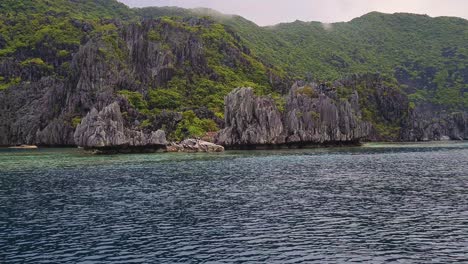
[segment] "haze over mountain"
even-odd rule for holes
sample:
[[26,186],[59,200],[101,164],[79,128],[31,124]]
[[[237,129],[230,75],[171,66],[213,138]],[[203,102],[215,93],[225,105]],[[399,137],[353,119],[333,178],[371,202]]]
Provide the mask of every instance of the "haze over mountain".
[[442,16],[452,16],[468,18],[468,2],[463,0],[398,0],[388,1],[366,0],[295,0],[288,1],[274,0],[246,0],[230,1],[208,0],[119,0],[132,7],[165,6],[175,6],[187,8],[193,8],[202,7],[214,9],[226,14],[233,14],[240,15],[262,26],[268,25],[272,25],[283,22],[292,22],[296,20],[306,21],[335,22],[348,21],[373,11],[388,13],[402,12],[409,13],[426,14],[433,17]]

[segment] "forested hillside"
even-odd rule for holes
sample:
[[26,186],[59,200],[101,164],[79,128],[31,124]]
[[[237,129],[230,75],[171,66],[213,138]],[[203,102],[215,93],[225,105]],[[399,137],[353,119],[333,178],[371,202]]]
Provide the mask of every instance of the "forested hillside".
[[[257,56],[300,79],[306,78],[327,81],[336,80],[355,73],[378,72],[387,77],[396,79],[411,96],[412,100],[425,100],[458,108],[468,106],[468,21],[460,18],[448,17],[432,18],[428,16],[402,13],[388,14],[373,12],[346,23],[325,24],[318,22],[305,22],[299,21],[266,27],[261,27],[239,16],[224,16],[213,12],[213,17],[234,31]],[[199,16],[211,13],[206,10],[187,10],[176,8],[145,8],[137,12],[145,17],[166,15],[177,16]]]

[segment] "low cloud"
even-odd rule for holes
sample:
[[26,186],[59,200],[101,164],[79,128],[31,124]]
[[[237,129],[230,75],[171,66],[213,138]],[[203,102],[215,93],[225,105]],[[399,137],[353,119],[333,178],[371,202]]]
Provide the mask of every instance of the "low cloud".
[[203,7],[204,8],[197,7],[199,8],[193,8],[192,11],[199,15],[206,16],[208,16],[222,18],[228,19],[226,18],[230,18],[233,16],[230,14],[225,14],[220,12],[216,10]]
[[329,31],[333,29],[333,24],[331,23],[321,23],[323,28],[325,29],[323,30]]
[[456,16],[468,19],[468,1],[464,0],[394,0],[390,1],[374,0],[291,0],[287,1],[279,0],[242,0],[232,1],[210,0],[118,0],[132,7],[159,6],[176,6],[188,8],[193,8],[202,7],[211,8],[226,14],[235,14],[243,16],[255,22],[260,25],[273,25],[282,22],[289,22],[297,20],[308,21],[319,21],[327,23],[347,21],[372,11],[378,11],[387,13],[402,12],[425,14],[432,16]]

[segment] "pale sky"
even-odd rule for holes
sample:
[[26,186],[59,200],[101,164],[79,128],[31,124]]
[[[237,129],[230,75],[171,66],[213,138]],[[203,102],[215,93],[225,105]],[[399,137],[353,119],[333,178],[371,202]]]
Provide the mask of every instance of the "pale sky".
[[405,12],[422,14],[426,14],[432,16],[453,16],[462,17],[468,20],[468,0],[118,0],[132,7],[159,6],[176,6],[188,8],[205,7],[211,8],[226,14],[235,14],[240,15],[261,25],[271,25],[283,22],[289,22],[297,20],[308,21],[333,22],[347,21],[372,11],[378,11],[386,13]]

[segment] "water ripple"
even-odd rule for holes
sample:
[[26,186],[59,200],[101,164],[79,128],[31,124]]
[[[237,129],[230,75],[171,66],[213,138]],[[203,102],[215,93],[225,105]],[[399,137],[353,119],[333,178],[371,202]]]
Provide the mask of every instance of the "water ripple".
[[0,263],[265,263],[468,263],[468,143],[446,144],[370,145],[362,148],[248,152],[229,152],[222,154],[185,155],[161,154],[149,155],[91,156],[75,150],[0,151]]

